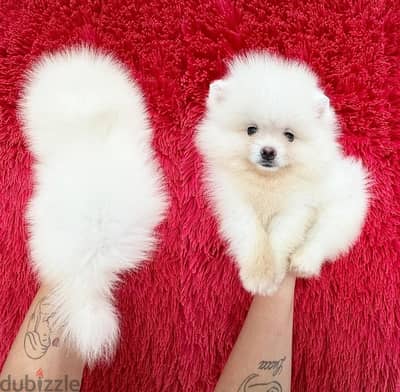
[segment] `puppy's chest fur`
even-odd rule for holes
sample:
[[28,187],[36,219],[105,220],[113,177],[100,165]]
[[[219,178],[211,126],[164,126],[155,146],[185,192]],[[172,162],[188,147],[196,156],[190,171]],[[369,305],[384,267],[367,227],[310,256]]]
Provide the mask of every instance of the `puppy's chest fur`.
[[296,206],[301,207],[307,205],[316,207],[316,203],[313,186],[307,181],[298,179],[294,182],[292,177],[272,176],[259,179],[247,179],[245,187],[242,183],[242,188],[244,199],[252,206],[258,217],[264,226],[268,226],[270,221],[273,216]]

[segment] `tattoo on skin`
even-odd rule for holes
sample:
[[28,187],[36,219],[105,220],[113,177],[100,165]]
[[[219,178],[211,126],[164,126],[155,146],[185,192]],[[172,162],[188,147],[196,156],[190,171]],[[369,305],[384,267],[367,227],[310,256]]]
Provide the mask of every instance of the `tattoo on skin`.
[[51,312],[51,306],[46,297],[39,300],[35,307],[33,312],[29,319],[27,329],[24,338],[24,349],[27,356],[32,359],[36,360],[42,358],[47,352],[51,346],[58,347],[59,343],[59,338],[55,337],[52,341],[52,335],[54,335],[55,329],[55,312]]
[[266,361],[264,360],[259,362],[258,369],[261,370],[272,370],[272,376],[277,376],[281,374],[283,367],[283,363],[286,359],[286,356],[276,361]]
[[[242,382],[237,392],[283,392],[282,386],[279,382],[275,380],[271,381],[263,381],[263,376],[257,373],[252,373]],[[283,369],[283,365],[286,358],[286,356],[278,360],[267,361],[263,360],[258,363],[258,370],[272,371],[271,376],[275,377],[280,375]]]
[[263,382],[265,381],[260,380],[260,375],[255,373],[248,376],[242,383],[239,388],[237,392],[283,392],[281,384],[277,381],[269,381]]

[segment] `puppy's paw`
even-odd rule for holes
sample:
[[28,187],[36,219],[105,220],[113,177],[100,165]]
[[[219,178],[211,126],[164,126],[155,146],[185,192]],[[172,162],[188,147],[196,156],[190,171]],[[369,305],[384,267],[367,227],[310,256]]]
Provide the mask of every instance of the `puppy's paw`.
[[308,278],[319,275],[324,260],[319,256],[319,252],[314,251],[311,247],[302,246],[295,251],[290,257],[290,271],[294,272],[298,277]]
[[271,295],[275,293],[278,289],[285,275],[285,271],[279,271],[270,263],[265,263],[261,264],[252,264],[246,267],[242,267],[240,271],[240,277],[244,288],[249,292],[255,295]]

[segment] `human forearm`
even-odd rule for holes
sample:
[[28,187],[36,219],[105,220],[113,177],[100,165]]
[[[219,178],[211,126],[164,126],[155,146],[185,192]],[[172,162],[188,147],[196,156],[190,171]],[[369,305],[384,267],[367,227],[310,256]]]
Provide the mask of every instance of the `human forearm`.
[[255,296],[240,334],[216,387],[215,392],[240,392],[251,391],[250,387],[255,384],[267,387],[275,391],[290,391],[292,338],[293,306],[293,297],[295,281],[294,276],[288,276],[277,293],[270,297]]
[[53,383],[53,388],[58,380],[63,380],[60,391],[66,390],[79,391],[84,364],[78,355],[64,346],[61,341],[61,331],[54,329],[53,311],[47,300],[49,292],[49,288],[41,288],[37,294],[17,335],[2,370],[0,377],[0,382],[6,383],[10,382],[10,390],[14,392],[13,381],[18,389],[22,382],[26,383],[30,379],[29,389],[35,384],[35,391],[39,389],[38,385],[39,379],[42,383]]

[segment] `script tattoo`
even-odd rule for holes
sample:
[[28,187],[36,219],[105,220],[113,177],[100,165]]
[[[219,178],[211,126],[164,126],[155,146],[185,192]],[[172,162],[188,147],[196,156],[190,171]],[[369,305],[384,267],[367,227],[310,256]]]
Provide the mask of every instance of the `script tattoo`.
[[[282,386],[279,382],[275,380],[271,381],[263,381],[261,376],[257,373],[252,373],[243,381],[239,388],[237,392],[283,392]],[[258,363],[258,370],[272,371],[271,376],[275,377],[280,375],[283,369],[283,365],[287,357],[285,356],[278,360],[268,360],[270,361],[263,360]]]
[[[55,312],[51,312],[51,306],[45,296],[37,303],[31,316],[30,317],[24,339],[24,349],[27,356],[32,359],[40,359],[45,355],[52,344],[52,333],[54,332]],[[53,342],[53,346],[57,347],[59,343],[59,339],[55,338]]]
[[270,381],[264,382],[260,380],[254,380],[259,378],[259,374],[254,373],[248,376],[242,383],[239,388],[237,392],[283,392],[282,386],[279,382],[275,381]]
[[280,375],[282,371],[283,367],[283,363],[286,359],[286,357],[284,357],[276,361],[266,361],[264,360],[259,362],[259,366],[258,367],[259,370],[273,370],[272,375],[275,376]]

